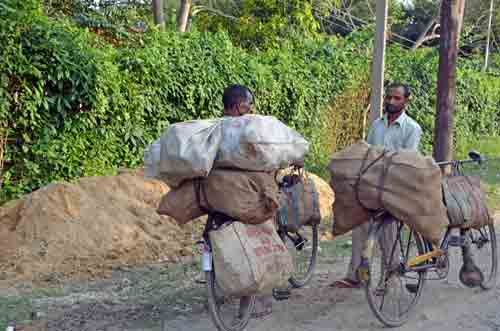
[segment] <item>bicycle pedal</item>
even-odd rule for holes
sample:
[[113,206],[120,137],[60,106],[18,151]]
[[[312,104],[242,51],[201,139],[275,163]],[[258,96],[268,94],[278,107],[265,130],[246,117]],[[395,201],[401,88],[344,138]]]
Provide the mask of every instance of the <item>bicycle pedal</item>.
[[287,289],[273,289],[273,298],[274,296],[275,300],[280,301],[288,300],[291,296],[291,291]]
[[469,241],[467,237],[466,236],[452,235],[449,240],[449,246],[454,247],[464,247],[468,245],[469,245]]
[[307,240],[303,240],[297,243],[295,243],[295,247],[297,251],[300,251],[304,249],[307,242]]

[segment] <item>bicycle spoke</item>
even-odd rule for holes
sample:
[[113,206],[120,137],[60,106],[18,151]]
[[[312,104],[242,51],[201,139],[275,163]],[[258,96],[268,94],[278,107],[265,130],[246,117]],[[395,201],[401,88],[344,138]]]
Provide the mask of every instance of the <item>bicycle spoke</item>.
[[[414,232],[399,221],[393,230],[387,229],[383,229],[377,234],[370,260],[370,281],[366,283],[367,285],[366,291],[370,305],[375,314],[381,322],[388,326],[400,326],[408,319],[412,310],[416,305],[420,296],[422,287],[425,280],[425,271],[407,271],[403,268],[401,268],[401,264],[405,264],[407,260],[415,256],[422,255],[425,251],[424,242]],[[381,269],[381,273],[373,272],[379,268]],[[384,243],[389,246],[384,249]],[[397,231],[392,235],[392,231]],[[407,285],[411,285],[410,289]]]

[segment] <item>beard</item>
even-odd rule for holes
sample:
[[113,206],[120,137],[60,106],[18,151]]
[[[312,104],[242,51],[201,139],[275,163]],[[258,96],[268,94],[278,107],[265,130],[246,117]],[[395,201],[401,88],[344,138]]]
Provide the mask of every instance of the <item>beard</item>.
[[384,108],[385,112],[391,114],[395,114],[401,112],[403,109],[403,107],[393,106],[395,105],[386,104]]

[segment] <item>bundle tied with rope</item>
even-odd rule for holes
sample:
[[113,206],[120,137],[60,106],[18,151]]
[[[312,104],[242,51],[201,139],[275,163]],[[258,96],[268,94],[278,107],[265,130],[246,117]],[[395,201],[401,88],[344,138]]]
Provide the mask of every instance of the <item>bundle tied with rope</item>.
[[444,201],[446,205],[450,223],[451,226],[466,229],[472,228],[479,229],[484,226],[489,224],[493,224],[493,219],[489,211],[486,201],[486,194],[484,190],[479,176],[465,175],[447,176],[443,179],[443,191]]
[[184,181],[181,186],[171,190],[162,199],[158,209],[158,213],[172,217],[181,225],[214,211],[224,214],[243,223],[250,224],[261,224],[274,217],[279,207],[279,197],[278,188],[272,173],[252,171],[244,171],[225,169],[213,169],[208,177],[189,180]]
[[209,236],[213,257],[213,266],[217,273],[217,284],[225,294],[236,296],[263,294],[270,294],[273,288],[286,286],[288,279],[293,271],[293,260],[287,248],[275,230],[274,217],[277,211],[279,200],[278,190],[273,173],[222,169],[213,169],[207,177],[183,181],[182,185],[172,190],[162,198],[158,212],[173,217],[180,225],[203,215],[209,214],[209,221],[218,223],[216,227],[209,226],[210,230],[203,235]]
[[319,194],[314,182],[304,171],[302,167],[301,169],[295,169],[293,173],[288,174],[276,182],[281,183],[280,192],[280,204],[279,211],[277,215],[278,222],[289,231],[293,232],[298,230],[303,226],[319,224],[323,216],[319,207]]
[[334,220],[333,229],[334,235],[343,234],[364,223],[369,221],[371,213],[380,210],[385,210],[435,244],[440,241],[442,233],[448,224],[446,210],[443,202],[441,182],[442,178],[440,168],[432,158],[424,156],[417,152],[403,150],[395,152],[386,150],[382,147],[376,146],[371,146],[365,142],[361,141],[333,155],[328,167],[331,174],[331,185],[336,197],[333,207]]

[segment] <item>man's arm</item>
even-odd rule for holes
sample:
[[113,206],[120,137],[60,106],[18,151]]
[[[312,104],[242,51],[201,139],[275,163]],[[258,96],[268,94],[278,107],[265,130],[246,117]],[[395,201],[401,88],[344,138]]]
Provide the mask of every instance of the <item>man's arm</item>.
[[418,151],[422,133],[422,129],[418,126],[416,126],[412,131],[410,135],[407,138],[405,143],[404,148],[409,150]]

